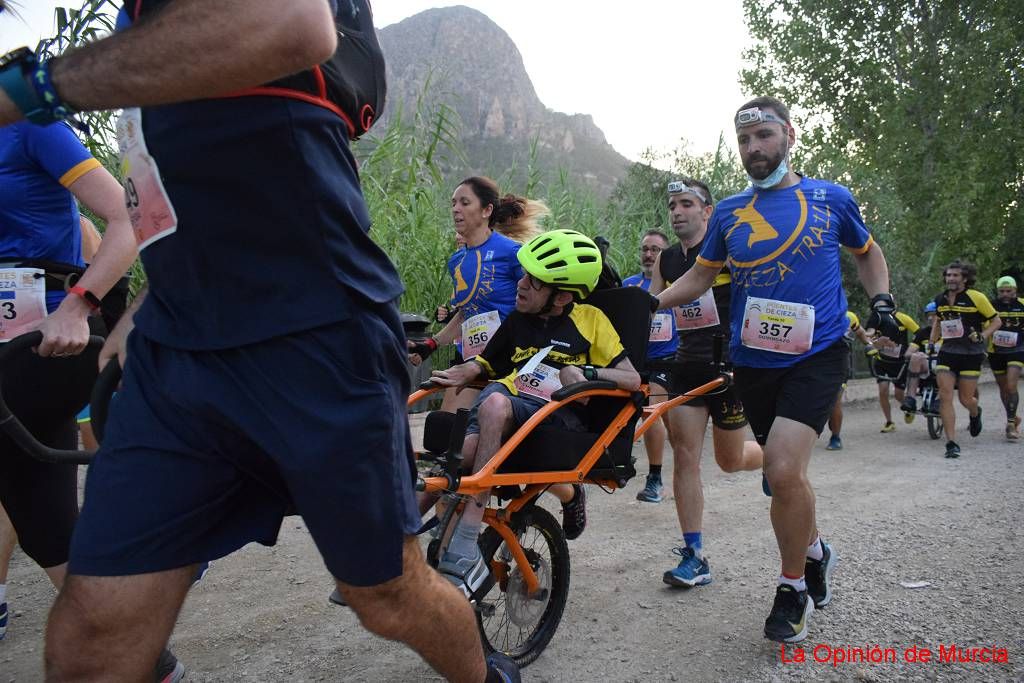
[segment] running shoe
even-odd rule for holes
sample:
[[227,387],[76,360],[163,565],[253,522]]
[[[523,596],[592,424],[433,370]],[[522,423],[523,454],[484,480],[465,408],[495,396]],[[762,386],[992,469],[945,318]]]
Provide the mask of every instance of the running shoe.
[[663,582],[672,586],[691,588],[696,586],[709,584],[712,580],[708,563],[706,559],[696,557],[694,550],[689,547],[676,547],[671,551],[682,558],[677,567],[663,573]]
[[841,439],[838,435],[832,435],[827,446],[826,445],[826,450],[831,451],[837,451],[843,449],[843,445]]
[[1006,438],[1012,441],[1016,441],[1020,439],[1020,435],[1019,426],[1021,421],[1021,417],[1015,417],[1014,420],[1007,422],[1006,431]]
[[662,501],[663,485],[660,476],[653,474],[648,474],[646,478],[646,482],[644,487],[641,491],[637,493],[636,499],[641,502],[658,503]]
[[329,602],[336,605],[343,606],[348,606],[347,602],[345,601],[338,588],[336,586],[335,588],[329,597]]
[[498,676],[503,683],[521,683],[521,678],[519,668],[517,664],[509,657],[503,653],[496,651],[487,656],[486,662],[488,669],[488,676],[487,680],[491,680],[490,672],[494,672]]
[[775,598],[771,611],[765,623],[764,633],[766,638],[772,641],[790,643],[799,642],[805,639],[807,635],[808,617],[814,609],[814,603],[808,596],[807,591],[798,591],[790,585],[782,584],[777,587]]
[[461,590],[468,600],[473,594],[485,581],[489,574],[489,570],[486,562],[480,552],[474,557],[466,557],[452,553],[445,552],[438,566],[438,570],[444,578]]
[[915,412],[904,412],[904,420],[905,424],[912,424],[914,421],[916,416]]
[[982,432],[982,409],[979,404],[977,415],[969,417],[969,432],[972,437],[976,437]]
[[917,409],[916,400],[913,396],[906,396],[901,405],[901,410],[909,414],[915,413]]
[[586,508],[586,497],[584,485],[573,484],[574,496],[569,502],[562,504],[562,526],[567,540],[573,540],[579,537],[585,529],[587,523]]
[[4,603],[0,603],[0,640],[2,640],[5,636],[8,620],[8,614],[7,605],[5,601]]
[[766,474],[762,470],[762,490],[765,496],[772,497],[772,494]]
[[896,426],[893,422],[889,421],[883,425],[879,433],[891,433],[896,431]]
[[166,647],[161,653],[155,669],[155,676],[154,680],[158,683],[178,683],[184,678],[185,672],[185,667]]
[[950,440],[951,441],[947,441],[945,453],[945,458],[960,458],[960,449],[959,445],[955,442]]
[[805,577],[808,595],[812,600],[816,609],[820,609],[829,604],[832,598],[830,583],[831,577],[838,559],[831,546],[822,539],[821,543],[823,556],[821,560],[815,560],[808,557],[805,564]]

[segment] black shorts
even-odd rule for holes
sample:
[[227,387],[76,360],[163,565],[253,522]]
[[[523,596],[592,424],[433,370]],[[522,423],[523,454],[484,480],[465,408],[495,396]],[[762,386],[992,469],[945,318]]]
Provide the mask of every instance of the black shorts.
[[936,372],[951,372],[956,376],[968,379],[977,379],[980,375],[981,366],[986,354],[959,354],[944,352],[940,350],[938,356],[936,368]]
[[1024,352],[1014,352],[1012,353],[989,353],[988,358],[990,366],[994,374],[1005,374],[1007,370],[1008,366],[1015,366],[1024,370]]
[[[724,389],[719,389],[705,395],[695,396],[683,406],[707,407],[714,426],[724,430],[737,430],[748,424],[746,414],[734,387],[730,385]],[[720,374],[711,363],[691,362],[680,362],[677,369],[671,371],[670,388],[674,394],[682,394],[717,378]]]
[[774,368],[736,367],[735,372],[736,388],[757,442],[764,445],[776,417],[783,417],[805,424],[820,434],[832,411],[845,378],[849,351],[845,343],[841,341],[788,367]]
[[874,372],[878,383],[891,382],[899,389],[905,389],[906,385],[907,367],[907,362],[903,360],[888,359],[884,357],[874,361]]
[[[649,382],[656,384],[667,391],[671,384],[671,370],[662,368],[649,373]],[[674,361],[674,355],[660,357],[647,359],[651,363],[668,363]]]

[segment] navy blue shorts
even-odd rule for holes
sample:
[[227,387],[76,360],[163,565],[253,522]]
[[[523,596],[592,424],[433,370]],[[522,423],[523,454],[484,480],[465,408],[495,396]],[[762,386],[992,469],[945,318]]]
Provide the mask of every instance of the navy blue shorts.
[[404,336],[394,305],[354,308],[354,317],[334,324],[233,349],[193,352],[167,348],[133,332],[129,339],[129,355],[122,388],[112,402],[104,444],[90,468],[85,489],[85,503],[72,540],[68,570],[76,575],[117,576],[166,570],[222,557],[251,542],[274,545],[284,515],[301,514],[332,576],[356,586],[372,586],[401,575],[404,537],[421,526],[413,491],[415,469],[406,412],[409,383]]
[[[480,427],[477,417],[480,406],[486,398],[495,393],[499,393],[508,397],[512,405],[513,420],[516,428],[523,424],[544,406],[547,402],[535,397],[521,394],[514,396],[505,385],[499,382],[490,382],[477,397],[471,409],[469,420],[467,426],[467,434],[480,434]],[[566,431],[579,432],[587,431],[581,413],[582,409],[578,403],[573,403],[560,408],[543,421],[543,425],[557,427]]]

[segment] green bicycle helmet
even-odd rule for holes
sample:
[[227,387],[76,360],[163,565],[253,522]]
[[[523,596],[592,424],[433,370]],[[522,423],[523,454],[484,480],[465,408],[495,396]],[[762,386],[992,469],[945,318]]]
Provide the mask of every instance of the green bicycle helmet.
[[581,301],[593,291],[602,270],[602,262],[600,252],[592,239],[577,231],[565,229],[556,229],[538,235],[522,246],[517,253],[518,259],[526,272],[543,282],[559,289],[577,294]]

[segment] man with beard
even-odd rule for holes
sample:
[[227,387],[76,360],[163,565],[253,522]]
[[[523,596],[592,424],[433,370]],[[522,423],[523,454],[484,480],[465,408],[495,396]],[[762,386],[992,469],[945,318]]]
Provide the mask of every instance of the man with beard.
[[959,458],[961,448],[955,441],[955,410],[953,404],[953,392],[955,387],[961,404],[969,412],[969,434],[976,438],[982,431],[981,409],[978,398],[977,385],[985,350],[993,335],[1001,327],[1001,320],[988,298],[980,291],[973,289],[976,279],[976,270],[972,264],[956,260],[946,267],[943,272],[946,290],[935,298],[937,318],[933,321],[930,342],[942,341],[937,360],[936,371],[940,397],[940,410],[947,439],[945,458]]
[[796,138],[787,106],[773,97],[759,97],[741,106],[734,119],[740,156],[753,186],[722,201],[712,213],[702,251],[686,274],[658,297],[660,307],[689,303],[712,285],[728,260],[732,276],[731,351],[736,387],[757,441],[764,447],[765,472],[772,491],[771,519],[780,550],[782,567],[773,605],[765,624],[765,637],[782,642],[798,642],[807,636],[807,615],[831,601],[830,577],[838,556],[819,536],[816,529],[814,494],[807,477],[807,467],[815,441],[825,425],[845,377],[849,350],[842,338],[849,325],[840,268],[840,249],[845,246],[853,253],[861,281],[871,299],[872,312],[864,327],[893,339],[897,333],[886,262],[880,248],[873,242],[850,191],[839,185],[798,175],[789,167],[789,152]]
[[994,306],[1002,322],[1001,328],[992,334],[992,342],[988,356],[990,365],[999,387],[1001,399],[1007,415],[1007,422],[1005,430],[1006,438],[1012,442],[1020,439],[1019,427],[1021,419],[1017,414],[1019,399],[1017,385],[1024,363],[1024,305],[1024,299],[1018,298],[1016,281],[1011,276],[1002,276],[997,281],[997,297]]
[[[639,502],[661,503],[663,490],[662,475],[663,452],[666,439],[673,440],[666,430],[667,416],[663,416],[662,421],[652,424],[643,435],[650,468],[643,489],[635,496]],[[678,347],[678,341],[672,311],[656,311],[652,318],[647,357],[649,361],[670,361],[674,356]],[[655,265],[660,254],[669,247],[669,238],[658,229],[650,229],[644,235],[641,242],[641,273],[627,277],[623,282],[623,286],[636,286],[650,291]],[[652,406],[668,399],[669,373],[664,370],[658,370],[650,374],[651,390],[649,402]]]
[[[753,470],[763,467],[763,452],[757,443],[744,440],[743,428],[748,424],[743,408],[732,386],[722,391],[696,397],[666,413],[674,456],[673,489],[684,544],[672,551],[681,558],[677,567],[663,573],[663,581],[669,585],[688,588],[711,583],[710,567],[703,555],[702,522],[704,500],[700,471],[700,462],[708,419],[713,423],[712,435],[716,462],[726,472]],[[675,356],[680,367],[672,373],[673,392],[682,393],[713,380],[719,375],[713,364],[714,337],[721,336],[727,341],[729,337],[730,274],[725,270],[714,279],[713,285],[673,310],[679,337],[679,348]],[[693,178],[683,178],[668,184],[668,207],[671,223],[679,242],[661,253],[653,270],[650,292],[656,294],[681,277],[693,266],[704,244],[713,207],[711,192],[705,183]]]

